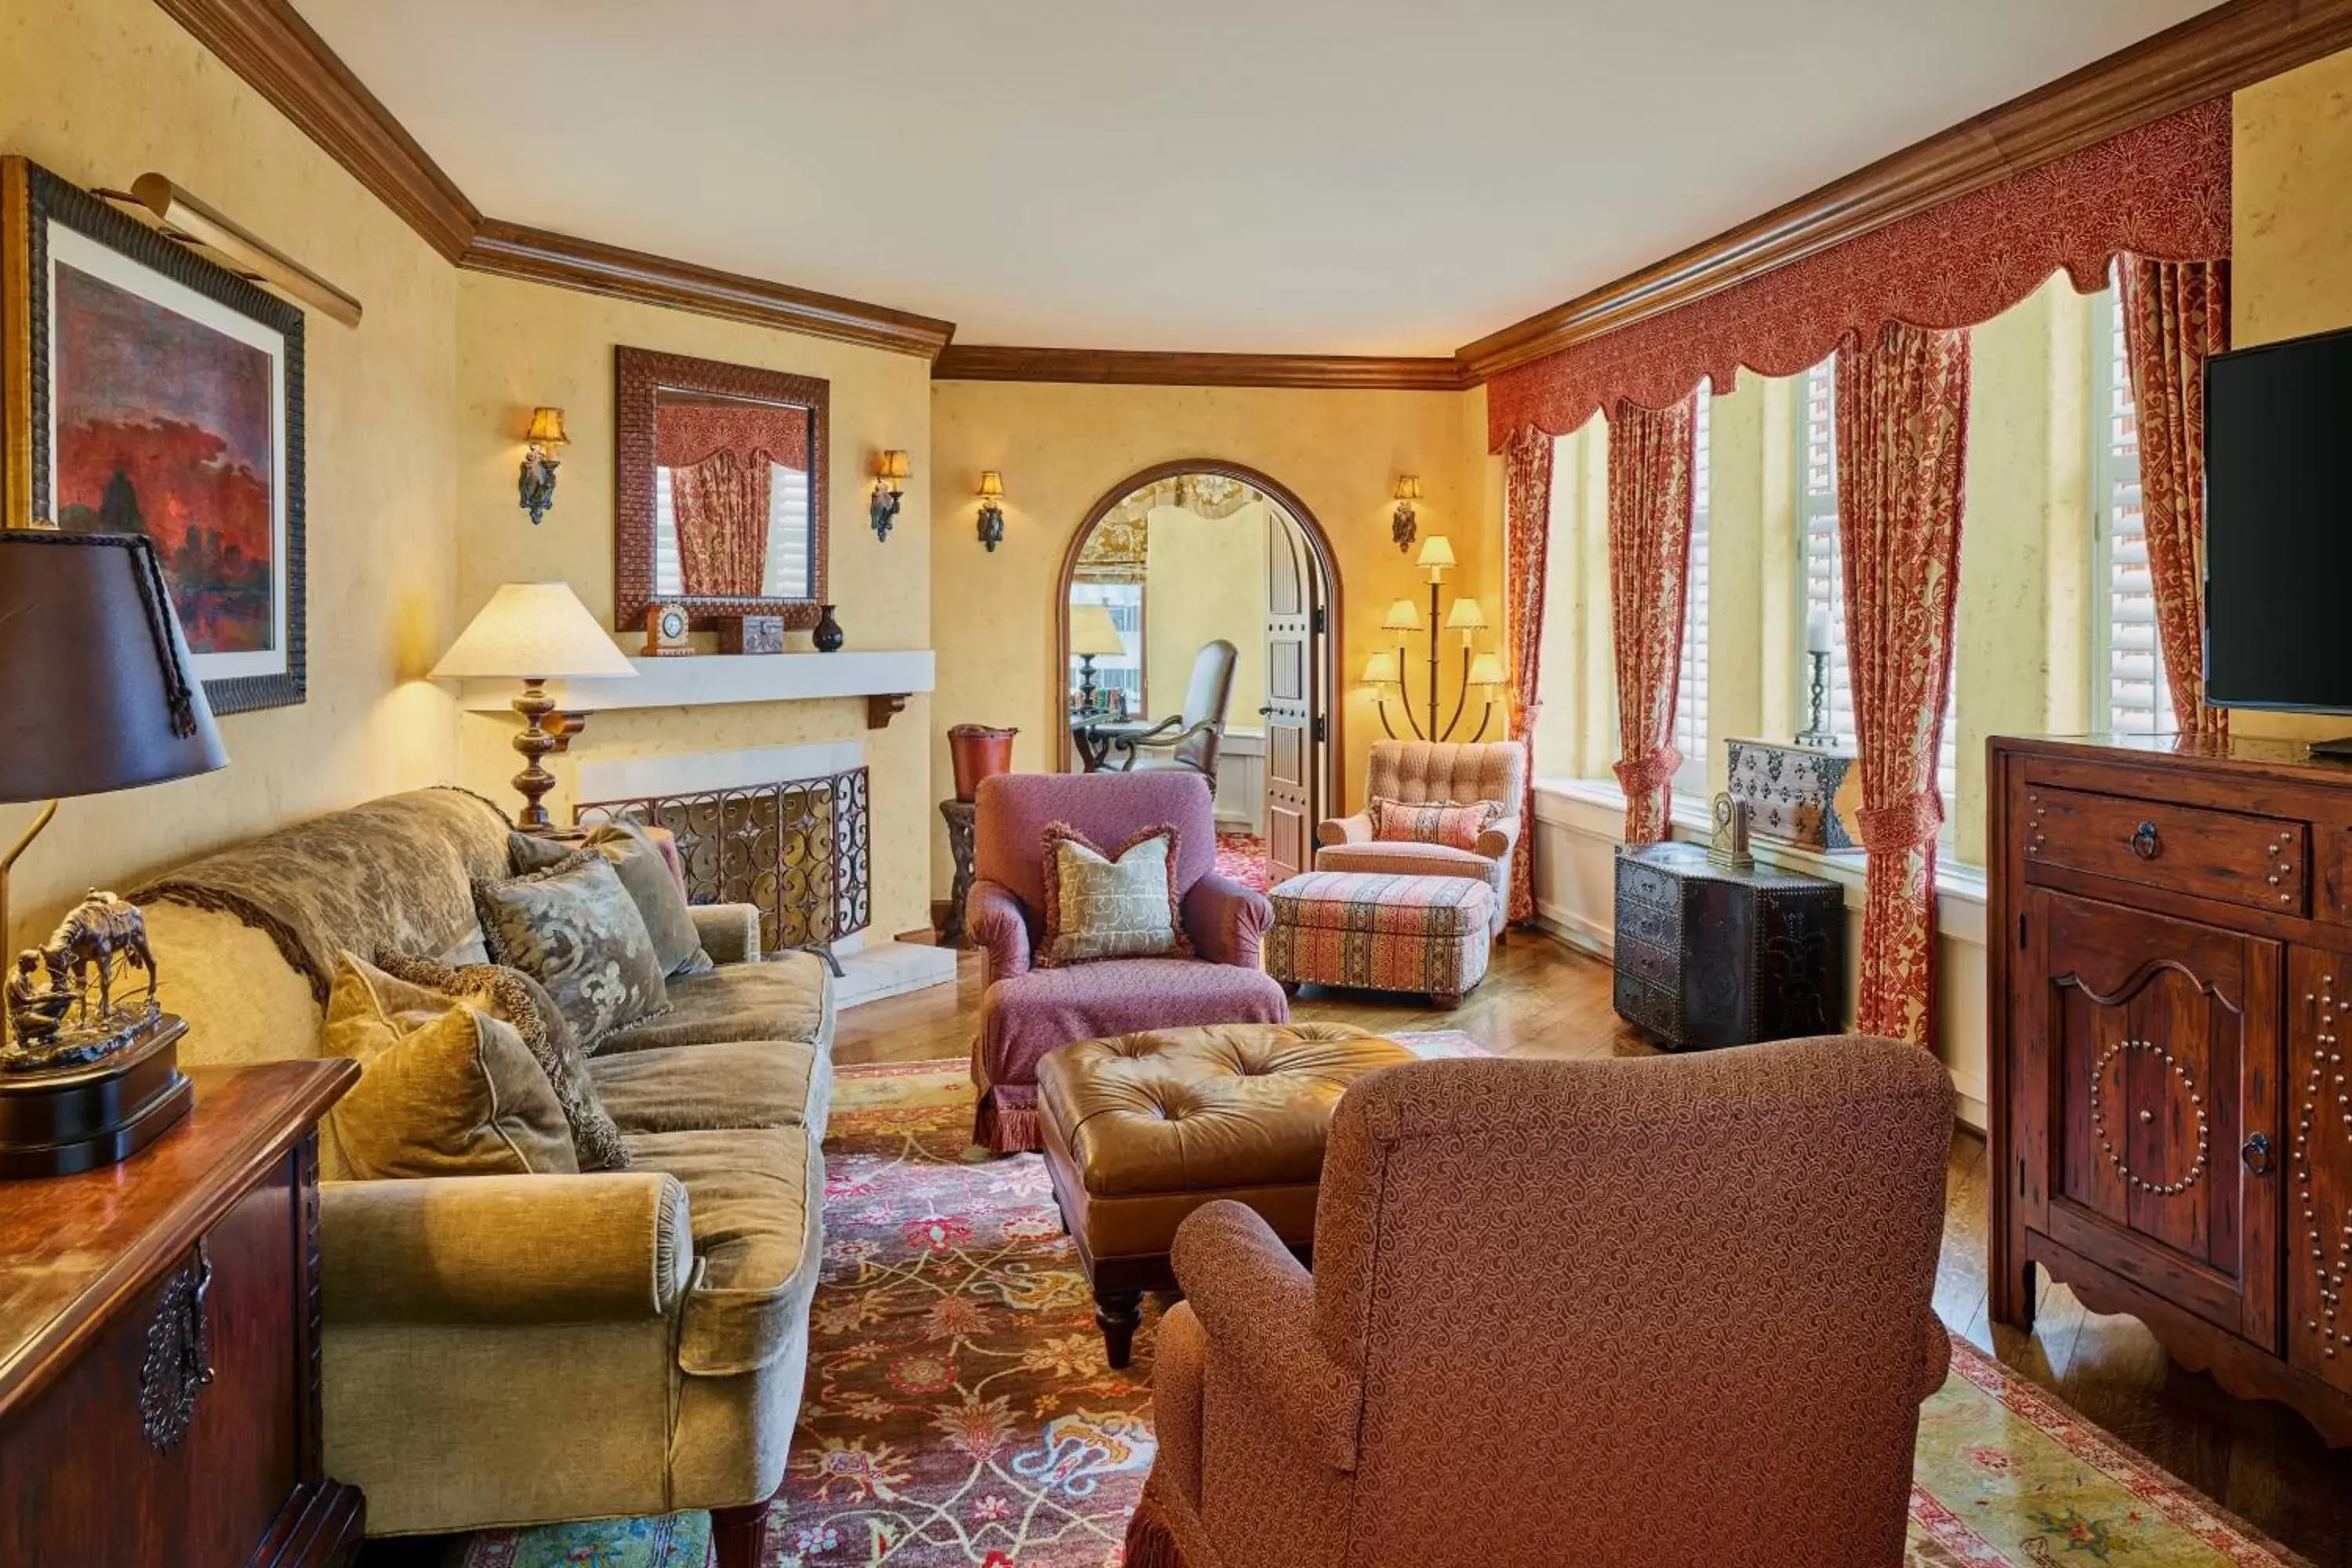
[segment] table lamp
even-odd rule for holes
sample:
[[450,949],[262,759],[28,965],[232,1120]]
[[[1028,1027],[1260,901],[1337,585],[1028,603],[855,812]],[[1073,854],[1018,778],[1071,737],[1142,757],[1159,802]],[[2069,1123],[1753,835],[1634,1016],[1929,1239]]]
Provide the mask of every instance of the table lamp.
[[[228,763],[170,600],[153,545],[144,535],[68,532],[37,528],[0,530],[0,804],[44,803],[31,825],[0,860],[0,939],[9,931],[8,874],[57,814],[61,799],[130,789],[218,770]],[[42,948],[26,950],[7,965],[5,1020],[0,1022],[0,1176],[65,1174],[123,1158],[143,1146],[186,1110],[192,1092],[175,1060],[184,1022],[159,1010],[155,965],[138,910],[113,894],[92,890]],[[118,992],[118,982],[137,972],[144,984]]]
[[1122,656],[1127,650],[1108,607],[1098,604],[1074,605],[1070,611],[1070,653],[1080,660],[1080,712],[1092,711],[1095,694],[1093,661],[1097,657]]
[[551,679],[634,677],[638,672],[565,582],[502,584],[431,671],[431,679],[499,679],[522,681],[523,692],[510,704],[526,723],[512,743],[527,763],[510,781],[526,800],[516,825],[528,831],[549,831],[552,823],[541,802],[556,780],[542,765],[542,757],[563,747],[573,726],[551,732],[542,722],[557,705],[545,692],[545,683]]

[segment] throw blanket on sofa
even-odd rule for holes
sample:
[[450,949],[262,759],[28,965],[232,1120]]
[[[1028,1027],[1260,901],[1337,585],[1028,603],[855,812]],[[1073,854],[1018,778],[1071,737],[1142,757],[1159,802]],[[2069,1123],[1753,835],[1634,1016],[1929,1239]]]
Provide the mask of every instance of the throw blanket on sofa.
[[500,810],[481,797],[456,788],[432,788],[383,798],[278,830],[178,868],[128,895],[133,903],[169,901],[232,914],[245,924],[268,932],[289,964],[303,973],[321,1005],[328,999],[337,954],[346,949],[370,958],[385,947],[436,957],[464,941],[477,929],[470,888],[474,879],[509,875],[509,824]]

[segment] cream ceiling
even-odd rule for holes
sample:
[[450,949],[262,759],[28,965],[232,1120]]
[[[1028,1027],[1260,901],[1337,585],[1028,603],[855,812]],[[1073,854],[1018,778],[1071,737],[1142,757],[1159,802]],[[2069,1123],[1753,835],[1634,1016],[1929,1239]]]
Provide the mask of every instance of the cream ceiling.
[[2205,8],[2201,0],[296,0],[301,12],[485,213],[950,320],[960,342],[1240,352],[1439,354],[1707,236]]

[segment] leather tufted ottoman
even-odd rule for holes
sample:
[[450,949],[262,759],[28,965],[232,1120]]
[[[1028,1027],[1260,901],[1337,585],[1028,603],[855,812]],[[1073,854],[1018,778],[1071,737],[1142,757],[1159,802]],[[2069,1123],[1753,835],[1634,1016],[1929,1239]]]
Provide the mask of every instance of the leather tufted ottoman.
[[1168,1253],[1180,1221],[1215,1198],[1240,1201],[1254,1209],[1303,1258],[1311,1244],[1326,1136],[1337,1100],[1349,1085],[1376,1069],[1417,1059],[1407,1047],[1345,1025],[1231,1024],[1148,1031],[1065,1045],[1043,1058],[1037,1072],[1042,1142],[1058,1204],[1094,1294],[1110,1366],[1126,1367],[1145,1290],[1176,1289]]

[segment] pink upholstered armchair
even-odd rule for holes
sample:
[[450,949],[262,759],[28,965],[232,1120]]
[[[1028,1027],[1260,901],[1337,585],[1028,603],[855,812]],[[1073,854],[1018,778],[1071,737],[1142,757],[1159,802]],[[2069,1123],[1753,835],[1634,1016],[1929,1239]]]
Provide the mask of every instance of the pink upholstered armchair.
[[[1523,827],[1519,817],[1526,784],[1527,752],[1518,742],[1455,743],[1382,740],[1372,744],[1368,763],[1365,807],[1354,816],[1324,821],[1317,828],[1316,870],[1380,872],[1411,876],[1447,876],[1487,880],[1491,893],[1491,931],[1499,937],[1507,921],[1511,857],[1517,852]],[[1370,801],[1378,796],[1407,804],[1498,802],[1505,811],[1480,837],[1475,850],[1437,844],[1386,842],[1374,839]]]
[[1934,1056],[1892,1041],[1843,1036],[1662,1059],[1431,1061],[1381,1070],[1345,1093],[1329,1131],[1310,1275],[1249,1207],[1226,1200],[1196,1210],[1176,1233],[1172,1264],[1189,1299],[1169,1311],[1157,1335],[1154,1398],[1159,1452],[1128,1539],[1128,1568],[1892,1568],[1901,1562],[1919,1403],[1942,1383],[1951,1347],[1932,1310],[1954,1096]]
[[[1199,773],[1171,771],[1130,773],[1003,774],[982,782],[976,795],[974,882],[967,901],[967,930],[984,955],[986,985],[971,1072],[980,1092],[974,1140],[1001,1152],[1039,1149],[1035,1066],[1045,1053],[1063,1044],[1146,1028],[1229,1022],[1286,1022],[1289,1008],[1281,988],[1259,967],[1259,940],[1273,921],[1267,899],[1214,873],[1215,840],[1210,786]],[[1054,821],[1066,822],[1108,850],[1139,829],[1173,823],[1180,837],[1175,884],[1193,957],[1113,959],[1049,969],[1033,967],[1032,953],[1043,931],[1044,882],[1043,829]]]

